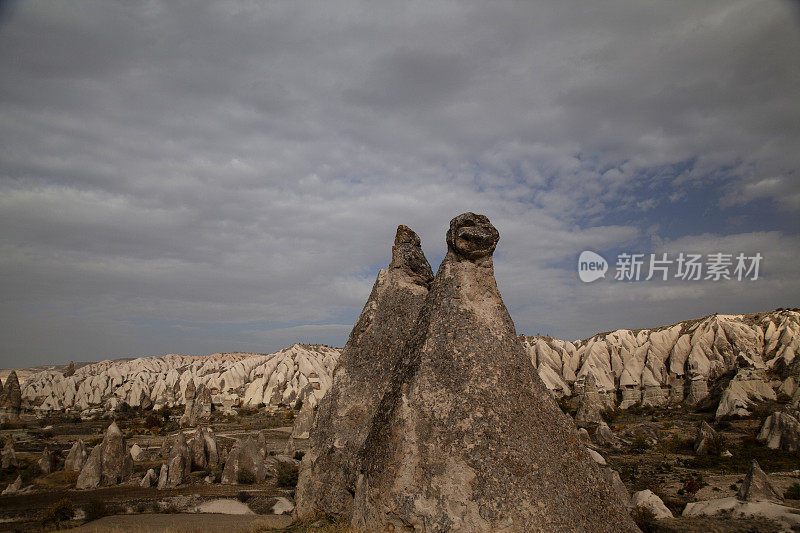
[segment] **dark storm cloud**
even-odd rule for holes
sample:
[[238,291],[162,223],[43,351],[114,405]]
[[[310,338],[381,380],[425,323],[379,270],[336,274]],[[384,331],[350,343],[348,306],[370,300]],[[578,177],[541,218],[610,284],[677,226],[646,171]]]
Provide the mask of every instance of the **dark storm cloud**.
[[[613,2],[541,6],[512,2],[363,3],[159,2],[52,2],[13,2],[0,16],[0,265],[3,365],[148,353],[272,350],[295,339],[342,344],[380,266],[387,264],[395,225],[405,222],[419,232],[432,263],[444,254],[443,235],[449,218],[468,209],[487,213],[501,232],[496,274],[520,330],[577,337],[613,327],[658,325],[709,312],[746,312],[795,303],[800,287],[791,267],[798,244],[800,112],[800,37],[796,7],[780,2],[641,3]],[[761,249],[770,268],[759,284],[736,285],[578,284],[573,263],[581,249],[651,251],[676,244],[711,247],[716,243]],[[691,228],[674,229],[676,219],[696,221]]]

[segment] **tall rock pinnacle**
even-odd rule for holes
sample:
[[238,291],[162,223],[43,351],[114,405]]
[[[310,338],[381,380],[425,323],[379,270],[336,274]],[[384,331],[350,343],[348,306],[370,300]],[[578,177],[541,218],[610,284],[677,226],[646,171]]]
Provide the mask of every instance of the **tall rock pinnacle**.
[[492,255],[500,235],[485,216],[467,213],[452,219],[447,235],[448,252],[438,271],[404,350],[402,367],[392,375],[361,453],[362,469],[354,498],[352,524],[367,531],[637,531],[624,507],[579,442],[574,424],[561,412],[530,363],[503,302],[494,277]]
[[402,359],[404,344],[426,297],[433,274],[420,246],[420,239],[410,228],[400,225],[397,230],[389,269],[380,271],[371,293],[343,351],[333,375],[333,385],[320,403],[315,423],[310,433],[310,449],[303,459],[297,490],[297,515],[302,516],[316,511],[349,517],[361,462],[358,454],[370,429],[375,412]]

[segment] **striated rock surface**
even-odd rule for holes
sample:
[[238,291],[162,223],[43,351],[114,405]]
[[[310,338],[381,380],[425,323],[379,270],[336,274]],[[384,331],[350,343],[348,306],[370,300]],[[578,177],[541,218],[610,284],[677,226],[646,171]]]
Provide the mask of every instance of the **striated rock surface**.
[[132,360],[99,362],[81,367],[70,377],[59,371],[45,371],[36,373],[24,382],[21,389],[22,399],[34,410],[47,411],[68,409],[88,412],[92,409],[117,408],[126,402],[129,406],[158,409],[164,406],[172,407],[186,404],[185,392],[190,379],[195,386],[194,410],[189,415],[201,418],[210,413],[212,404],[223,410],[240,402],[247,406],[256,407],[261,404],[274,405],[280,404],[293,405],[300,400],[315,407],[330,385],[332,372],[339,356],[339,349],[322,346],[296,344],[272,354],[231,353],[206,356],[167,355],[162,357],[145,357]]
[[369,432],[373,417],[403,355],[403,347],[426,297],[433,273],[422,251],[420,239],[410,228],[400,225],[397,230],[389,268],[380,271],[371,293],[351,333],[333,376],[333,386],[319,406],[315,425],[310,434],[310,451],[304,456],[297,489],[297,511],[300,516],[317,511],[349,517],[361,463],[359,453]]
[[133,461],[127,449],[125,440],[116,423],[112,423],[107,430],[101,443],[93,448],[77,479],[76,488],[81,489],[118,484],[124,481],[131,475],[133,468]]
[[800,448],[800,424],[796,418],[784,412],[778,412],[772,413],[765,421],[757,437],[758,440],[764,442],[767,447],[773,449],[781,449],[790,452],[797,452]]
[[159,488],[170,487],[174,487],[184,483],[191,471],[192,459],[192,454],[187,443],[185,436],[180,432],[171,437],[170,448],[170,452],[165,465],[167,469],[166,481],[163,487],[159,486]]
[[709,384],[727,372],[738,370],[740,374],[725,392],[718,416],[729,414],[746,415],[758,401],[775,398],[764,376],[780,380],[780,391],[792,398],[795,406],[800,405],[800,312],[794,309],[781,309],[771,312],[743,315],[716,314],[659,328],[635,330],[622,329],[596,335],[586,340],[566,341],[546,336],[530,336],[522,337],[528,355],[548,389],[557,397],[580,392],[588,376],[594,376],[602,400],[613,399],[618,391],[622,395],[621,409],[640,403],[646,405],[661,405],[671,402],[699,403],[709,394]]
[[766,473],[761,468],[757,461],[753,460],[744,481],[737,494],[737,499],[745,501],[760,501],[764,500],[783,501],[782,497],[773,484]]
[[158,483],[158,477],[153,468],[147,470],[147,471],[140,481],[139,484],[140,487],[148,488],[153,486]]
[[485,216],[467,213],[452,219],[447,236],[448,252],[437,273],[406,348],[407,357],[380,405],[362,453],[363,473],[357,485],[353,513],[354,525],[368,531],[637,531],[625,507],[578,440],[574,423],[563,414],[533,369],[499,293],[493,274],[492,254],[500,236]]

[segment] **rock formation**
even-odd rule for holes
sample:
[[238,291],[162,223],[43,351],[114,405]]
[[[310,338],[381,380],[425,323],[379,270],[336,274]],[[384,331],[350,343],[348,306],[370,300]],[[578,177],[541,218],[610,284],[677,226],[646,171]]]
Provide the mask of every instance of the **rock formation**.
[[64,372],[63,374],[65,378],[71,377],[71,376],[75,374],[75,368],[74,361],[70,361],[70,362],[67,368]]
[[773,449],[781,449],[788,452],[797,452],[800,448],[800,424],[796,418],[784,412],[775,412],[766,419],[757,437],[758,440],[764,442],[767,447]]
[[649,509],[653,514],[655,519],[673,518],[673,514],[666,506],[660,498],[650,490],[643,490],[637,492],[632,495],[632,503],[634,507]]
[[116,423],[112,423],[108,428],[101,443],[93,448],[77,479],[76,488],[81,489],[117,484],[121,483],[131,475],[133,468],[133,461],[127,449],[125,440]]
[[147,470],[147,471],[140,481],[138,486],[147,488],[151,487],[157,484],[158,478],[153,468]]
[[44,474],[49,474],[53,472],[55,468],[56,462],[55,457],[52,451],[50,451],[48,447],[45,447],[41,456],[37,463],[43,475]]
[[604,447],[613,447],[615,448],[620,446],[619,439],[614,434],[610,428],[605,422],[601,420],[592,436],[592,440],[596,445]]
[[65,460],[65,470],[70,471],[80,472],[85,464],[88,457],[88,452],[84,442],[80,439],[73,444],[73,445],[70,449]]
[[581,385],[590,374],[595,377],[602,400],[612,399],[618,390],[622,393],[622,409],[641,401],[643,405],[661,405],[667,402],[695,404],[705,399],[709,392],[709,384],[731,371],[741,372],[723,395],[718,417],[728,414],[746,415],[756,403],[772,397],[764,375],[780,381],[780,391],[792,398],[796,406],[800,405],[800,316],[797,309],[781,309],[771,312],[743,315],[716,314],[654,329],[630,330],[624,329],[598,334],[588,339],[576,341],[565,341],[546,336],[523,336],[523,343],[541,378],[554,395],[561,396],[580,392]]
[[598,395],[594,376],[590,373],[586,379],[584,386],[584,392],[581,394],[579,406],[575,416],[575,423],[580,427],[588,429],[594,429],[603,421],[602,416],[603,405],[600,402]]
[[12,437],[9,437],[5,442],[4,446],[0,454],[0,465],[3,468],[16,467],[18,464],[14,447],[14,442]]
[[272,354],[232,353],[197,356],[169,355],[161,357],[147,357],[121,361],[104,361],[79,367],[71,377],[58,370],[43,371],[30,376],[21,386],[22,397],[33,410],[47,411],[68,409],[78,411],[88,416],[103,409],[106,404],[158,409],[164,406],[173,407],[185,404],[184,393],[189,380],[193,380],[196,387],[195,412],[200,418],[211,413],[212,404],[221,408],[242,402],[247,407],[255,407],[262,403],[275,405],[282,404],[293,405],[301,400],[315,406],[329,388],[333,369],[338,359],[340,350],[324,346],[296,344]]
[[253,474],[254,479],[256,483],[262,482],[266,477],[266,469],[263,456],[255,439],[248,437],[247,438],[238,440],[229,453],[222,473],[221,482],[224,484],[237,484],[243,471],[247,471]]
[[191,472],[192,454],[189,448],[184,435],[180,432],[171,437],[170,453],[166,463],[167,469],[167,474],[166,487],[175,487],[185,482]]
[[22,399],[20,386],[16,371],[12,371],[8,376],[0,394],[0,423],[7,422],[14,423],[19,421],[19,416],[21,409],[21,399]]
[[130,455],[134,461],[140,461],[144,460],[145,456],[145,451],[137,444],[133,444],[130,450]]
[[297,512],[300,516],[317,511],[349,517],[361,463],[358,454],[368,434],[373,417],[398,365],[402,360],[404,343],[413,327],[434,276],[421,248],[420,238],[409,228],[401,225],[397,230],[389,268],[379,272],[371,293],[352,331],[334,372],[332,388],[319,405],[315,424],[310,435],[310,449],[303,458],[297,490]]
[[500,236],[485,216],[466,213],[453,219],[447,234],[448,252],[439,269],[404,352],[409,355],[393,378],[378,410],[361,456],[364,462],[354,498],[353,524],[366,530],[467,531],[638,531],[624,506],[578,440],[575,425],[559,408],[533,369],[499,293],[493,274],[492,254]]
[[305,439],[309,438],[309,434],[314,420],[314,409],[309,405],[311,404],[304,403],[301,408],[295,420],[292,431],[291,436],[293,438]]
[[196,422],[196,414],[194,411],[194,403],[197,390],[193,379],[190,378],[185,388],[184,399],[185,397],[185,409],[180,421],[180,426],[193,426]]
[[716,431],[706,422],[702,421],[699,427],[693,446],[695,454],[700,456],[707,455],[711,452],[718,454],[724,450],[710,450],[718,436]]
[[18,475],[15,481],[7,486],[2,492],[1,495],[13,495],[19,493],[21,490],[23,482],[21,475]]
[[205,469],[209,467],[216,467],[219,463],[219,456],[216,436],[210,428],[199,427],[188,443],[191,452],[192,460],[192,468],[199,470]]
[[760,467],[757,461],[753,460],[747,475],[737,494],[737,498],[744,501],[761,501],[765,500],[780,501],[784,499],[774,486],[766,473]]

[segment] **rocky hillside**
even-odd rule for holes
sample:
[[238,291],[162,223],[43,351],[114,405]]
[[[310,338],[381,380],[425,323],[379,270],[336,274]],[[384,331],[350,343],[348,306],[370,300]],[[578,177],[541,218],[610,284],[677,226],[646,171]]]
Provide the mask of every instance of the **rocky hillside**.
[[587,376],[592,375],[605,402],[625,408],[640,402],[645,405],[659,405],[686,400],[690,404],[697,404],[707,398],[715,388],[721,390],[716,417],[733,414],[744,415],[759,401],[776,399],[778,393],[790,397],[796,406],[800,401],[800,312],[796,309],[780,309],[770,312],[745,315],[713,315],[653,329],[630,330],[624,329],[598,334],[588,339],[569,342],[546,336],[525,336],[523,341],[533,362],[546,385],[557,397],[581,393]]
[[262,403],[295,405],[298,400],[308,401],[313,407],[330,386],[331,375],[339,356],[339,349],[316,345],[296,344],[272,354],[230,353],[201,356],[169,355],[158,357],[153,356],[122,361],[104,361],[84,366],[65,376],[68,372],[48,370],[30,376],[22,385],[23,408],[45,411],[69,409],[79,411],[98,409],[114,409],[125,403],[133,407],[141,406],[158,408],[162,406],[184,405],[186,387],[191,379],[198,388],[201,384],[210,390],[213,403],[219,405],[241,403],[246,406],[257,406]]

